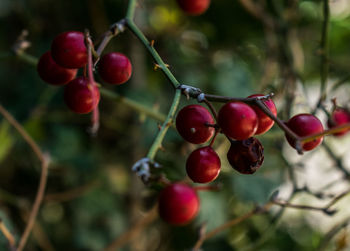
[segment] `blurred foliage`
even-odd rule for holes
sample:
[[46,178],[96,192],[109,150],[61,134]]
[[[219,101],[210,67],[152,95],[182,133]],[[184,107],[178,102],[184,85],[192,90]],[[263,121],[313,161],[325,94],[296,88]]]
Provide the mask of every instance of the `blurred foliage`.
[[[2,80],[0,87],[0,101],[22,124],[43,150],[50,153],[52,160],[45,201],[40,212],[36,226],[26,250],[100,250],[132,226],[154,203],[159,189],[147,189],[130,169],[133,163],[146,154],[158,130],[156,121],[144,117],[121,104],[102,98],[100,107],[101,115],[101,127],[97,137],[91,137],[87,131],[90,121],[89,115],[76,115],[69,111],[63,102],[62,88],[51,87],[41,81],[35,68],[17,59],[10,50],[21,31],[25,28],[29,33],[28,40],[32,43],[27,52],[37,57],[49,50],[52,39],[59,33],[68,30],[90,30],[96,42],[110,25],[124,17],[128,0],[82,0],[78,1],[0,0],[0,76]],[[155,47],[181,83],[192,84],[207,92],[222,95],[243,97],[255,93],[275,91],[280,99],[284,81],[276,72],[265,84],[261,85],[267,60],[276,56],[270,54],[261,22],[253,17],[236,1],[213,1],[208,11],[203,15],[196,17],[188,17],[178,9],[175,1],[139,0],[136,22],[148,37],[155,40]],[[209,230],[249,211],[257,204],[266,202],[272,192],[285,182],[287,170],[281,155],[281,144],[284,135],[275,126],[267,135],[259,136],[265,147],[265,164],[254,176],[243,176],[232,170],[226,160],[227,142],[221,136],[215,144],[223,163],[223,171],[216,182],[222,185],[221,192],[200,192],[201,210],[196,220],[188,226],[170,227],[160,220],[155,221],[123,250],[189,250],[198,238],[198,228],[204,221]],[[1,117],[0,127],[0,214],[5,223],[18,239],[25,226],[27,214],[36,191],[39,177],[39,165],[31,150],[13,129]],[[276,227],[270,225],[274,216],[269,214],[254,217],[205,242],[202,250],[314,250],[324,235],[302,220],[295,225],[281,224]],[[127,31],[111,41],[105,51],[119,51],[129,56],[133,65],[133,77],[127,84],[115,87],[104,85],[108,89],[166,113],[174,92],[160,71],[153,71],[153,63],[146,51],[133,35]],[[288,28],[297,29],[297,45],[301,47],[302,55],[294,59],[300,63],[298,72],[304,80],[305,87],[319,82],[319,47],[322,17],[321,1],[303,1],[297,1],[298,19]],[[350,28],[349,3],[345,8],[332,15],[330,27],[330,47],[331,55],[330,76],[334,80],[348,75],[350,62]],[[167,135],[163,144],[166,151],[158,153],[157,160],[163,165],[166,176],[171,180],[181,180],[185,178],[185,157],[196,147],[183,141],[172,128]],[[273,16],[283,15],[289,1],[271,0],[267,7]],[[0,233],[1,250],[6,250],[6,241]],[[182,98],[181,107],[192,102]]]

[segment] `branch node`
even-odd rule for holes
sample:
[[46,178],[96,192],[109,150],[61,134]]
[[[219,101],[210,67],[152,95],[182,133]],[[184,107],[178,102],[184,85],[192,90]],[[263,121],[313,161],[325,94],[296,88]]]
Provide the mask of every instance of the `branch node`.
[[190,97],[197,98],[198,98],[199,95],[202,94],[202,91],[198,88],[192,86],[186,85],[181,84],[178,88],[178,90],[179,88],[182,92],[187,98],[188,100]]
[[141,179],[145,182],[147,182],[151,176],[151,168],[161,168],[161,165],[158,163],[151,160],[150,158],[144,157],[136,162],[132,167],[132,171],[136,173],[137,176],[141,177]]
[[199,94],[197,97],[197,101],[200,103],[204,101],[205,101],[205,94],[203,93]]

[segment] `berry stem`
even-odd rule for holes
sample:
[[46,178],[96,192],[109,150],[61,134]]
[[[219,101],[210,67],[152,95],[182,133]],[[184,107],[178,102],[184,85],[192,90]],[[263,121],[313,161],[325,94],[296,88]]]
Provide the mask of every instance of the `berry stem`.
[[216,139],[219,132],[219,129],[215,129],[215,133],[209,145],[211,147],[212,147]]
[[214,106],[206,99],[205,98],[203,102],[207,105],[215,119],[216,123],[218,119],[218,118],[216,110]]
[[291,130],[289,128],[286,124],[272,113],[269,108],[267,108],[264,102],[260,100],[256,99],[255,102],[256,105],[268,116],[274,121],[275,121],[278,126],[287,134],[294,139],[295,139],[296,143],[296,148],[299,154],[302,154],[302,148],[300,142],[300,137],[298,136]]
[[92,117],[92,126],[90,131],[93,135],[97,133],[99,126],[99,115],[98,100],[95,88],[97,86],[93,75],[93,66],[94,68],[93,61],[93,53],[94,47],[93,49],[93,44],[88,31],[86,31],[85,34],[85,40],[87,48],[88,56],[88,61],[87,68],[88,72],[89,86],[90,90],[92,93],[93,101],[92,101],[95,106],[96,103],[96,105],[93,110]]

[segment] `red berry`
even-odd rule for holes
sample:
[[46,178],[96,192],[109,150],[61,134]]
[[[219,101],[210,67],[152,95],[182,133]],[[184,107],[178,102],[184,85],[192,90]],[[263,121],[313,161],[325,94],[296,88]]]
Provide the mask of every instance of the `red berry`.
[[183,225],[190,222],[197,214],[199,210],[199,199],[195,190],[191,187],[185,184],[181,183],[174,183],[165,188],[161,193],[159,197],[159,213],[161,218],[165,221],[170,224],[177,225]]
[[210,4],[210,0],[177,0],[177,2],[180,8],[186,13],[190,15],[199,15],[205,12],[208,8]]
[[186,165],[186,170],[188,175],[192,180],[193,182],[202,183],[207,183],[212,181],[216,179],[219,174],[221,165],[220,159],[216,152],[209,146],[208,146],[197,149],[191,153],[187,160]]
[[101,58],[98,70],[101,77],[105,82],[112,84],[117,84],[119,85],[124,83],[129,80],[130,77],[132,72],[132,66],[129,60],[124,54],[115,52],[110,53],[106,54]]
[[191,143],[198,144],[204,143],[208,141],[213,135],[215,130],[213,127],[207,126],[207,124],[214,124],[214,120],[212,116],[208,110],[202,106],[198,105],[189,105],[182,108],[178,114],[176,120],[176,127],[180,135],[187,141]]
[[[258,127],[256,133],[255,131],[255,135],[259,135],[264,133],[266,132],[273,126],[274,122],[274,121],[265,114],[259,107],[255,105],[251,105],[251,106],[254,110],[256,113],[258,117]],[[274,103],[271,99],[263,101],[265,104],[275,116],[277,115],[277,111],[276,107]],[[251,95],[247,98],[263,96],[265,95],[259,94],[253,94],[255,95]]]
[[[303,137],[322,132],[323,128],[322,124],[318,118],[310,114],[298,114],[288,120],[286,124],[295,134],[301,137]],[[324,137],[320,137],[320,138],[313,140],[313,141],[302,144],[302,148],[304,151],[308,151],[313,149],[321,143]],[[286,134],[286,138],[288,142],[291,146],[295,148],[295,140]]]
[[70,109],[75,112],[82,114],[91,112],[98,104],[100,99],[100,93],[98,88],[94,84],[94,86],[90,84],[87,78],[83,77],[78,77],[70,82],[69,84],[65,86],[64,93],[64,98],[65,102]]
[[[327,123],[329,128],[333,128],[350,122],[350,112],[343,108],[337,107],[333,112],[331,116],[328,120]],[[341,136],[347,133],[350,129],[345,129],[339,132],[333,134],[336,136]]]
[[232,101],[233,102],[226,103],[220,110],[218,116],[218,123],[222,130],[225,135],[233,139],[239,140],[243,140],[248,138],[254,135],[257,129],[258,125],[258,120],[257,115],[253,109],[248,105],[244,103]]
[[87,51],[84,40],[84,35],[82,32],[74,31],[67,31],[56,36],[52,43],[51,48],[52,57],[56,63],[63,67],[68,68],[80,68],[86,65],[87,61]]
[[252,174],[263,164],[264,158],[263,153],[264,149],[262,145],[258,139],[252,137],[242,141],[231,141],[231,146],[227,154],[227,158],[230,164],[234,169],[243,174]]
[[39,75],[41,79],[50,84],[55,85],[64,85],[71,81],[71,80],[75,78],[77,71],[77,69],[70,69],[64,68],[60,66],[52,59],[50,50],[41,56],[37,65],[37,70]]

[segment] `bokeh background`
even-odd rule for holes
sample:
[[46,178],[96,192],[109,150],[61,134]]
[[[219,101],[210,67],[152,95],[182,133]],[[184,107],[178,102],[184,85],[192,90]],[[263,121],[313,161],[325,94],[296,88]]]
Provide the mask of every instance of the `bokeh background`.
[[[76,1],[0,0],[0,103],[10,111],[51,158],[46,196],[26,250],[101,250],[140,220],[155,203],[160,187],[146,187],[131,170],[132,164],[146,155],[158,130],[159,121],[152,119],[122,103],[103,96],[100,103],[101,126],[96,138],[89,135],[90,115],[76,115],[68,110],[63,101],[63,88],[48,86],[39,78],[35,67],[16,57],[11,49],[23,29],[28,31],[27,39],[32,44],[25,52],[37,58],[49,49],[54,36],[64,31],[89,29],[95,41],[115,22],[124,17],[128,2],[124,0],[82,0]],[[155,41],[155,47],[176,77],[181,83],[194,85],[209,93],[228,96],[244,97],[254,93],[274,93],[280,118],[285,120],[298,112],[312,112],[319,98],[322,13],[322,1],[264,1],[266,12],[282,26],[278,29],[268,29],[259,18],[254,17],[237,1],[212,1],[209,11],[198,17],[187,17],[177,6],[176,1],[140,0],[136,15],[136,22],[148,38]],[[225,158],[230,143],[221,135],[213,145],[222,160],[222,172],[214,184],[220,184],[220,192],[200,192],[201,207],[199,216],[188,226],[172,227],[157,219],[142,228],[139,234],[120,250],[190,250],[198,238],[199,227],[204,223],[209,230],[249,211],[257,204],[266,203],[273,191],[280,190],[279,198],[289,200],[294,188],[308,188],[294,195],[292,203],[324,206],[332,197],[349,188],[350,156],[350,135],[340,138],[325,137],[324,144],[315,150],[300,156],[286,143],[283,132],[275,125],[270,132],[258,137],[265,147],[265,163],[254,175],[244,176],[232,169]],[[274,208],[267,214],[253,217],[206,241],[202,250],[323,250],[349,250],[349,200],[345,198],[335,206],[339,211],[335,216],[328,216],[321,212]],[[18,240],[24,228],[40,177],[40,164],[28,146],[13,128],[0,117],[0,217]],[[105,50],[122,52],[130,58],[133,66],[133,74],[130,81],[120,86],[111,86],[96,78],[106,89],[136,101],[155,111],[166,114],[174,94],[173,89],[161,72],[153,70],[153,61],[139,41],[127,30],[112,40]],[[324,110],[331,111],[330,99],[336,97],[339,104],[345,106],[349,104],[350,26],[350,2],[346,0],[330,0],[331,13],[329,34],[330,48],[328,92]],[[185,166],[186,158],[197,146],[186,143],[171,127],[163,144],[165,151],[160,151],[156,158],[167,178],[173,181],[186,179]],[[326,127],[326,113],[320,109],[316,113]],[[0,234],[0,250],[6,250],[7,240]],[[344,226],[329,237],[332,229],[342,222]],[[183,97],[179,107],[192,103]],[[344,80],[342,84],[332,88],[340,80]]]

